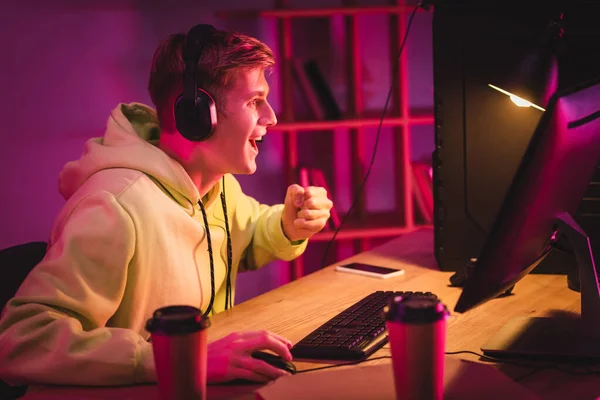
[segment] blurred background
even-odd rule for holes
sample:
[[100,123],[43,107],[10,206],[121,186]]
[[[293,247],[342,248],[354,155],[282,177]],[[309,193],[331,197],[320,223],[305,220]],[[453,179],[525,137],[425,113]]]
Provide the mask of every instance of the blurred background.
[[[270,45],[281,61],[278,18],[267,15],[232,16],[225,13],[241,9],[268,10],[276,8],[276,0],[165,1],[151,0],[7,0],[0,3],[0,121],[0,171],[3,183],[0,189],[0,248],[35,240],[46,241],[54,219],[64,202],[57,190],[58,173],[66,162],[78,158],[87,139],[102,135],[110,111],[121,102],[151,103],[146,90],[151,59],[158,42],[171,33],[185,32],[196,23],[210,23],[221,29],[237,30],[254,36]],[[349,114],[348,106],[355,100],[349,99],[347,51],[352,51],[361,66],[354,80],[361,98],[361,116],[379,120],[391,84],[392,68],[389,23],[389,14],[376,12],[358,15],[353,23],[356,45],[349,50],[345,16],[340,14],[293,19],[291,23],[291,37],[294,59],[313,60],[317,65],[342,113]],[[359,157],[352,157],[352,128],[341,123],[331,128],[304,129],[297,136],[297,163],[324,171],[337,212],[343,215],[350,207],[356,188],[351,182],[357,162],[363,172],[370,161],[377,131],[375,122],[360,128]],[[421,10],[415,16],[405,50],[404,80],[407,108],[426,118],[417,124],[405,123],[409,160],[429,162],[434,145],[433,126],[430,115],[433,107],[431,13]],[[283,200],[288,182],[283,172],[289,163],[283,131],[274,128],[261,146],[257,174],[238,177],[245,192],[261,202],[272,204]],[[364,207],[367,213],[383,216],[395,214],[402,201],[392,180],[397,171],[397,147],[392,126],[382,127],[376,159],[365,190]],[[236,304],[289,281],[296,273],[287,263],[275,262],[259,271],[242,274],[238,280]],[[380,237],[371,239],[338,241],[328,257],[330,263],[391,238]],[[293,107],[295,120],[312,120],[316,117],[300,87],[294,82]],[[302,268],[305,275],[319,268],[327,240],[310,243]],[[271,86],[270,101],[278,114],[283,114],[281,74],[277,72],[268,78]],[[333,0],[298,0],[286,2],[289,8],[342,7],[353,3]],[[362,0],[359,6],[388,6],[406,3],[391,1]],[[404,26],[409,15],[408,11],[403,16]]]

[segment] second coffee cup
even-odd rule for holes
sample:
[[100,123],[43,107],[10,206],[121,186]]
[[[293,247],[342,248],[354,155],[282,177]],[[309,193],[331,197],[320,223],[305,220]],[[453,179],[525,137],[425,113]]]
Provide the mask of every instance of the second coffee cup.
[[446,318],[449,314],[447,309],[434,295],[409,295],[395,297],[384,310],[384,314],[392,356],[392,364],[397,400],[443,400],[443,395]]
[[175,305],[158,309],[147,322],[146,328],[151,334],[160,398],[162,400],[206,400],[207,341],[207,334],[206,330],[210,325],[210,320],[204,317],[199,309],[189,306]]

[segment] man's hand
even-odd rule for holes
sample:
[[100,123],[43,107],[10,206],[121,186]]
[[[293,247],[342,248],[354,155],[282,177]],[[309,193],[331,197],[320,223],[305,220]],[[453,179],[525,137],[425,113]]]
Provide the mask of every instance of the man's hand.
[[266,331],[253,331],[251,332],[236,332],[214,342],[208,344],[207,367],[207,383],[211,384],[225,382],[237,379],[242,379],[260,382],[266,382],[289,374],[288,372],[272,366],[264,361],[252,357],[251,352],[259,350],[271,350],[290,362],[292,358],[289,349],[293,346],[290,341],[276,334]]
[[330,216],[330,211],[333,205],[332,201],[327,197],[327,193],[324,188],[311,186],[304,188],[294,183],[288,187],[284,204],[284,208],[282,216],[282,226],[285,234],[290,241],[295,241],[307,239],[324,228]]

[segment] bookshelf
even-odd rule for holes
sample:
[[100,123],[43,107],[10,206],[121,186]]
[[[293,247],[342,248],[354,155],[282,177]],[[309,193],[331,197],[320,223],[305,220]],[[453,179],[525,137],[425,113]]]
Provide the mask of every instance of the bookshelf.
[[[298,136],[305,132],[318,131],[333,131],[339,128],[347,129],[350,140],[348,160],[351,173],[351,193],[356,194],[364,178],[370,160],[363,159],[364,128],[380,126],[381,111],[376,114],[365,112],[361,84],[363,68],[358,40],[357,17],[366,14],[386,14],[388,19],[390,73],[398,73],[397,83],[392,89],[392,96],[383,126],[391,127],[395,158],[393,162],[395,173],[392,183],[397,204],[395,212],[375,214],[367,210],[364,191],[360,196],[350,218],[344,224],[336,237],[336,241],[352,241],[355,252],[368,250],[368,239],[399,236],[424,226],[417,223],[414,214],[414,190],[411,166],[410,139],[410,127],[417,125],[429,125],[434,123],[433,110],[412,110],[408,101],[407,50],[403,51],[396,69],[396,57],[408,23],[408,17],[415,7],[404,0],[390,0],[387,6],[374,6],[360,5],[357,0],[341,0],[341,7],[319,8],[291,8],[289,0],[274,0],[274,8],[269,10],[232,10],[217,12],[217,18],[276,18],[276,44],[279,57],[277,67],[281,89],[281,111],[278,116],[279,123],[269,131],[283,134],[286,185],[298,182],[299,162]],[[347,103],[341,107],[344,111],[343,118],[334,120],[299,120],[294,114],[294,51],[292,43],[292,20],[300,18],[319,18],[342,16],[344,28]],[[304,275],[303,256],[290,263],[292,280]],[[311,242],[328,242],[333,236],[335,231],[325,230],[312,237]]]
[[[284,132],[295,131],[320,130],[332,130],[338,128],[349,128],[353,129],[365,127],[377,127],[380,122],[380,117],[375,117],[371,118],[350,119],[334,120],[312,121],[280,122],[274,128],[270,128],[269,131],[280,131]],[[433,116],[413,116],[408,118],[400,117],[390,117],[384,119],[382,126],[398,126],[421,125],[433,124],[434,120]]]

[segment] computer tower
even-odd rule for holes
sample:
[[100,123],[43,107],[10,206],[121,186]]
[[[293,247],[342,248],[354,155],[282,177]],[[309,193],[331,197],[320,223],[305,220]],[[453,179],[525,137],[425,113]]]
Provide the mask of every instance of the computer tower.
[[[594,19],[600,12],[599,2],[581,1],[545,3],[547,7],[537,7],[529,10],[519,2],[434,1],[433,32],[435,147],[432,159],[434,207],[434,252],[440,270],[456,271],[465,267],[471,259],[477,258],[528,143],[541,115],[541,111],[531,108],[517,108],[507,97],[491,89],[487,84],[504,81],[514,73],[515,67],[535,44],[540,32],[551,19],[563,11],[565,29],[558,52],[558,87],[567,86],[597,76],[600,72],[600,62],[595,55],[600,54],[600,27]],[[600,184],[591,181],[588,193],[582,201],[576,219],[597,242],[600,217]],[[545,263],[536,268],[536,272],[569,272],[574,261],[566,243],[563,252],[548,258]],[[593,180],[600,181],[599,175]]]

